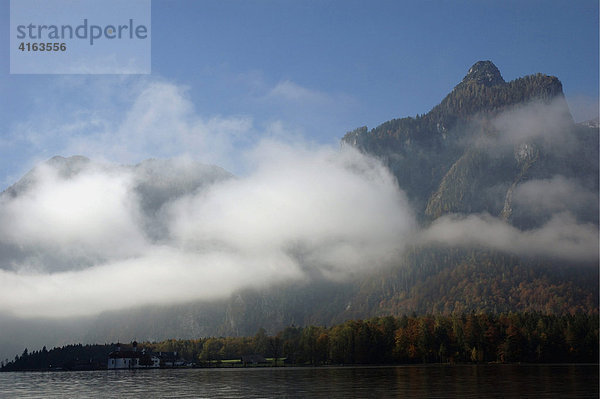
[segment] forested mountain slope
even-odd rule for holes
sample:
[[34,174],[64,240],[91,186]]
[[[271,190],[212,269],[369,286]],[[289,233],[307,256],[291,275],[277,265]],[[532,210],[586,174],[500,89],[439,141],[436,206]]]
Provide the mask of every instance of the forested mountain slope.
[[[598,125],[574,123],[563,95],[561,82],[555,77],[537,73],[506,83],[495,65],[488,60],[475,63],[462,81],[436,106],[426,114],[392,120],[370,130],[364,126],[346,134],[342,142],[381,160],[394,175],[400,188],[406,192],[424,230],[449,225],[451,234],[458,235],[465,223],[476,222],[470,233],[483,239],[472,243],[462,240],[441,246],[436,240],[412,243],[392,267],[374,270],[343,282],[313,280],[301,283],[296,282],[258,290],[244,290],[218,304],[193,304],[164,309],[161,324],[179,332],[177,336],[214,334],[225,335],[250,335],[263,326],[271,333],[290,325],[331,325],[349,319],[363,319],[375,316],[412,314],[453,314],[465,312],[540,312],[546,314],[598,313],[598,261],[593,249],[591,257],[579,253],[581,236],[593,239],[598,223]],[[160,334],[160,328],[144,321],[143,312],[131,311],[143,332],[153,337]],[[122,315],[112,329],[99,329],[101,335],[115,334],[127,319]],[[495,227],[505,236],[502,244],[489,245],[495,240]],[[573,246],[561,247],[564,236]],[[112,315],[106,313],[105,320],[114,320]]]
[[[238,290],[227,299],[135,307],[105,312],[88,319],[84,333],[80,334],[82,342],[138,341],[215,336],[249,336],[264,327],[270,335],[289,326],[319,325],[328,326],[350,320],[392,315],[528,312],[555,314],[598,313],[598,123],[574,124],[558,78],[537,73],[507,83],[491,61],[477,62],[458,85],[441,102],[426,114],[391,120],[369,130],[364,126],[346,134],[341,143],[381,161],[391,171],[399,189],[406,193],[418,224],[412,237],[398,243],[398,256],[385,267],[367,264],[355,273],[336,280],[318,275]],[[215,182],[234,181],[232,175],[217,166],[149,160],[132,167],[111,166],[109,171],[126,170],[136,198],[140,200],[140,212],[145,236],[160,243],[169,225],[164,203],[194,194],[201,196]],[[47,161],[60,172],[60,179],[67,179],[86,168],[101,167],[82,157],[57,158]],[[34,181],[35,173],[30,173],[2,194],[2,200],[18,198]],[[3,248],[5,259],[21,259],[27,255],[18,244]],[[44,322],[64,336],[68,324],[50,321]],[[48,256],[58,271],[66,267],[64,258]],[[194,282],[201,292],[208,284],[201,279]]]

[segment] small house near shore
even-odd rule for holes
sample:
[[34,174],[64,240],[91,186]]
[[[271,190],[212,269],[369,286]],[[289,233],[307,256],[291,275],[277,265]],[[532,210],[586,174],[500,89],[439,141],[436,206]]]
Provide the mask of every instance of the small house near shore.
[[121,347],[121,344],[117,344],[117,349],[108,355],[108,369],[126,369],[149,368],[156,368],[160,367],[160,358],[154,355],[148,353],[144,350],[138,351],[137,342],[133,341],[131,349],[125,349]]

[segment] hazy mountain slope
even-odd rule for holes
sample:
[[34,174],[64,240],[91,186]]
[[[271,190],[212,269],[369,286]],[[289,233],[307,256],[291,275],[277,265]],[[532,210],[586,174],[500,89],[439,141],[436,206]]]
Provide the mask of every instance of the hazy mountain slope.
[[142,202],[146,212],[156,211],[163,204],[172,198],[190,193],[202,187],[213,183],[217,181],[233,177],[233,175],[218,166],[210,165],[184,160],[168,160],[148,159],[136,165],[131,166],[104,164],[93,161],[83,156],[73,156],[67,157],[55,156],[34,168],[30,171],[17,182],[5,190],[0,195],[4,196],[8,195],[14,197],[24,193],[29,187],[39,179],[39,171],[45,167],[51,167],[61,178],[70,179],[85,170],[95,169],[105,171],[129,171],[135,175],[134,183],[136,191],[143,197]]
[[[240,289],[228,298],[212,301],[190,301],[175,305],[147,306],[105,312],[79,323],[71,319],[73,338],[91,342],[185,338],[216,335],[251,335],[264,326],[271,334],[289,325],[319,324],[328,326],[349,319],[389,314],[530,311],[560,314],[578,312],[597,313],[598,283],[597,233],[598,225],[598,123],[574,124],[557,78],[540,74],[505,82],[497,68],[489,61],[477,62],[453,91],[427,114],[388,121],[369,131],[365,126],[345,135],[342,142],[382,161],[392,173],[401,189],[405,191],[420,223],[409,243],[397,242],[403,248],[391,266],[383,268],[366,264],[348,279],[326,279],[322,273],[307,273],[305,278]],[[82,157],[55,157],[47,162],[63,182],[100,167],[107,174],[117,170],[140,203],[139,216],[145,236],[160,245],[169,227],[165,204],[199,193],[212,184],[233,178],[221,168],[184,161],[148,160],[134,166],[101,165]],[[0,201],[22,197],[45,169],[42,164],[0,195]],[[62,256],[48,249],[31,258],[53,263],[53,270],[77,269],[77,263],[86,264],[86,259]],[[31,254],[18,245],[0,244],[5,268]],[[60,322],[49,320],[32,323],[5,316],[17,332],[19,323],[25,326],[45,324],[59,335],[68,336]],[[302,258],[302,243],[294,243],[292,254]],[[198,292],[208,288],[202,278],[196,280]],[[246,199],[235,197],[233,210]],[[269,184],[256,191],[268,190]],[[209,242],[219,248],[220,242]]]
[[567,314],[576,312],[597,313],[598,283],[598,269],[592,265],[569,265],[532,259],[528,260],[496,252],[472,250],[426,250],[414,248],[396,267],[376,272],[361,279],[344,283],[321,281],[299,284],[289,284],[258,290],[249,289],[238,292],[226,301],[134,309],[100,315],[85,341],[94,342],[117,340],[123,337],[148,340],[205,336],[237,336],[252,335],[261,327],[272,333],[291,325],[332,325],[350,319],[366,319],[374,316],[416,314],[443,314],[479,312],[540,312],[546,314]]

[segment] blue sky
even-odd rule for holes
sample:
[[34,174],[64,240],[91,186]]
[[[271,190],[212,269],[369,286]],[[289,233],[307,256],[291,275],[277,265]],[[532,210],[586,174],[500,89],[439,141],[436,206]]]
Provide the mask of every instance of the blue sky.
[[262,138],[336,145],[346,131],[365,124],[371,128],[390,119],[428,112],[462,79],[471,65],[479,60],[493,60],[507,81],[536,72],[559,76],[576,121],[594,118],[598,111],[598,1],[568,1],[220,1],[152,0],[152,75],[10,75],[8,54],[9,38],[9,0],[0,1],[0,29],[2,33],[0,65],[0,185],[5,189],[36,163],[58,154],[66,156],[78,154],[120,163],[135,163],[149,157],[190,157],[206,163],[216,163],[236,173],[245,173],[244,151]]

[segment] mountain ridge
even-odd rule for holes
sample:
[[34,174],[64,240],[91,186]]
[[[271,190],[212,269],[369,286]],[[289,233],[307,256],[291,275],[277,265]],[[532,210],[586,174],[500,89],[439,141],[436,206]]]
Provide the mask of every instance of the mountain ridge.
[[[512,216],[512,191],[532,173],[547,170],[546,177],[551,176],[548,153],[544,147],[544,134],[511,142],[511,149],[504,142],[505,153],[500,156],[491,147],[511,133],[499,129],[497,120],[528,105],[548,108],[548,113],[555,113],[565,129],[575,130],[575,125],[562,91],[562,85],[558,78],[540,73],[505,82],[496,66],[490,61],[481,61],[474,64],[460,83],[437,105],[425,114],[388,121],[370,130],[364,126],[347,133],[342,139],[343,143],[356,148],[360,151],[378,158],[392,171],[400,187],[405,190],[422,221],[433,220],[445,214],[456,212],[462,213],[485,212],[501,216],[508,221]],[[504,186],[502,198],[482,198],[493,186]],[[485,181],[495,175],[493,184]],[[572,166],[568,165],[570,175],[574,175]],[[587,137],[581,140],[591,140]]]
[[[575,232],[581,231],[581,226],[598,226],[598,124],[574,124],[558,78],[541,74],[530,75],[507,82],[490,60],[473,66],[451,92],[426,114],[387,121],[370,130],[365,125],[346,134],[341,142],[380,160],[394,176],[400,189],[405,191],[424,230],[441,223],[470,216],[486,226],[492,223],[521,238],[552,233],[555,242],[565,235],[576,243],[579,238],[559,223],[568,219],[555,217],[568,214],[577,222]],[[301,282],[282,283],[268,287],[240,289],[227,299],[104,312],[88,323],[87,331],[80,333],[86,342],[188,338],[200,336],[251,335],[262,327],[272,333],[290,325],[331,325],[345,320],[387,315],[523,311],[553,314],[598,313],[598,261],[556,258],[543,253],[511,252],[504,246],[490,248],[480,244],[454,244],[447,246],[428,242],[409,245],[391,267],[365,272],[345,281],[329,281],[310,278]],[[135,175],[136,193],[148,201],[142,201],[144,212],[155,215],[171,199],[202,189],[202,182],[233,178],[231,174],[217,167],[204,165],[188,176],[177,176],[177,167],[171,161],[149,160],[128,168]],[[71,176],[91,161],[84,157],[67,158],[55,157],[48,161],[64,168],[65,176]],[[5,190],[5,195],[15,197],[22,189],[19,182]],[[544,230],[549,224],[560,225],[554,230]],[[156,226],[145,226],[150,231]]]
[[[363,319],[376,316],[412,314],[451,314],[492,312],[539,312],[545,314],[597,313],[598,279],[597,261],[579,263],[534,256],[521,256],[484,248],[439,248],[429,245],[409,246],[396,265],[343,282],[312,281],[301,284],[287,284],[262,290],[252,289],[242,290],[220,304],[191,304],[178,307],[196,334],[235,335],[250,335],[262,326],[272,333],[288,325],[329,325],[351,319]],[[460,84],[426,115],[389,121],[371,130],[363,127],[347,134],[341,142],[382,160],[394,174],[401,188],[406,190],[412,174],[422,177],[422,163],[410,165],[420,154],[442,164],[427,175],[439,178],[423,204],[423,219],[435,220],[450,212],[474,213],[481,210],[472,198],[478,195],[477,187],[484,183],[490,170],[502,174],[506,168],[511,171],[502,186],[488,193],[496,196],[492,214],[505,221],[525,218],[506,196],[514,195],[524,183],[553,176],[558,170],[568,177],[578,170],[597,177],[597,165],[594,161],[594,141],[599,135],[585,126],[575,127],[575,135],[590,139],[589,154],[582,156],[571,171],[553,164],[567,155],[554,156],[539,138],[512,145],[500,154],[491,154],[483,145],[463,145],[466,138],[478,137],[481,132],[494,133],[491,121],[508,109],[522,107],[521,97],[549,107],[558,97],[557,110],[564,113],[567,129],[573,128],[559,80],[554,77],[538,74],[504,83],[499,71],[491,73],[492,64],[484,63],[470,70]],[[478,102],[472,98],[460,99],[480,92],[482,102],[476,113],[466,113],[469,104]],[[171,326],[179,324],[165,310],[163,323]],[[448,202],[452,190],[458,191],[458,206]],[[435,141],[415,137],[422,131],[436,137]],[[408,168],[395,168],[394,161],[407,159]],[[487,93],[496,96],[504,96],[505,100],[485,97]],[[531,216],[535,221],[524,225],[539,225],[538,216]],[[141,315],[131,312],[138,321]],[[516,87],[520,94],[510,92]],[[447,120],[444,115],[455,115]],[[420,185],[423,179],[414,179]]]

